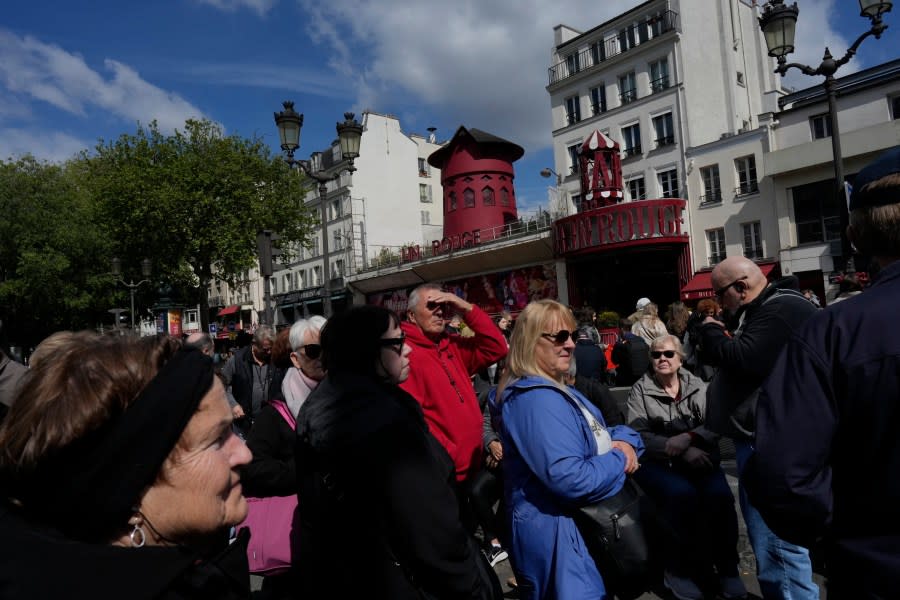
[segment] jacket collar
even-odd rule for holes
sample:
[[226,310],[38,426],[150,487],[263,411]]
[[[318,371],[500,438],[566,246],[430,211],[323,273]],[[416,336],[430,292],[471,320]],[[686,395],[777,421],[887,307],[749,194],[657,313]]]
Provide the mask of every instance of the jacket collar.
[[[679,379],[681,394],[681,401],[700,390],[700,386],[693,380],[685,369],[681,368],[679,371]],[[659,384],[655,377],[650,373],[646,373],[643,377],[643,384],[644,392],[655,397],[658,396],[673,400]]]
[[406,321],[401,323],[401,328],[406,336],[406,342],[412,345],[427,348],[434,348],[443,349],[449,344],[450,336],[446,333],[442,333],[438,341],[434,341],[425,334],[417,324]]

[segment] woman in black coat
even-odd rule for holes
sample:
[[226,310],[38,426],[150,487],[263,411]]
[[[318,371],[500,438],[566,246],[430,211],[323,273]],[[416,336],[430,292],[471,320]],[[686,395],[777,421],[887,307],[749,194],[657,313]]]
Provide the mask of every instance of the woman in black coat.
[[300,511],[298,544],[293,553],[300,588],[296,597],[310,598],[339,597],[392,598],[421,598],[421,591],[434,598],[463,599],[491,597],[479,577],[478,550],[460,523],[456,496],[453,490],[454,466],[448,454],[428,430],[416,400],[396,385],[408,378],[410,347],[405,344],[397,315],[382,307],[362,306],[331,317],[321,333],[323,364],[328,375],[302,406],[297,422],[297,459]]

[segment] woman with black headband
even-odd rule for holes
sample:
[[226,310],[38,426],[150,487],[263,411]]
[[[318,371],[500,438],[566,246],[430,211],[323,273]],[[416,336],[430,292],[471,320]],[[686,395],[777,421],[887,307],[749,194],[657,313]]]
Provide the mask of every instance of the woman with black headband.
[[396,314],[382,307],[361,306],[331,317],[321,332],[322,361],[326,376],[301,407],[297,422],[297,455],[300,530],[293,556],[299,583],[298,598],[335,598],[335,587],[340,586],[340,598],[421,599],[423,591],[430,598],[491,598],[491,591],[483,582],[486,562],[475,563],[480,552],[461,525],[453,486],[455,466],[446,451],[429,432],[416,400],[396,385],[409,377],[409,349]]
[[719,462],[718,437],[705,427],[706,399],[706,382],[683,368],[684,353],[678,337],[667,334],[656,338],[650,344],[651,370],[634,384],[629,394],[626,420],[631,427],[640,433],[646,448],[643,466],[634,477],[648,495],[654,499],[668,525],[663,560],[665,569],[664,583],[677,598],[702,600],[705,588],[710,587],[724,598],[744,598],[747,592],[738,574],[737,538],[738,534],[734,497]]
[[180,342],[167,338],[114,338],[85,332],[73,334],[28,373],[0,433],[0,597],[39,599],[249,598],[245,534],[229,545],[228,530],[246,517],[247,507],[237,469],[251,460],[250,450],[232,432],[232,417],[221,382],[214,376],[212,360],[197,350],[182,350]]

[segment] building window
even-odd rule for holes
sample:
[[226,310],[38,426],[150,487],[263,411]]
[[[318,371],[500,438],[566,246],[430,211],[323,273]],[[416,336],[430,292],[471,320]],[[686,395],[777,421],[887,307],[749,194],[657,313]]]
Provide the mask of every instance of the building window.
[[568,73],[570,76],[577,73],[580,69],[578,53],[576,52],[570,54],[566,56],[565,60],[567,67]]
[[430,171],[429,166],[425,158],[420,157],[418,160],[418,165],[419,175],[425,177],[430,176]]
[[628,27],[628,28],[621,30],[618,35],[619,47],[620,52],[624,52],[636,45],[635,35],[635,31],[634,27]]
[[601,85],[590,89],[591,107],[592,115],[599,115],[607,110],[605,86],[601,83]]
[[840,217],[842,209],[832,179],[791,188],[798,244],[817,243],[839,240],[841,236],[841,229]]
[[432,186],[427,184],[419,184],[420,202],[426,203],[430,203],[433,201],[432,196]]
[[475,194],[473,189],[466,187],[463,192],[464,204],[465,208],[470,208],[475,206]]
[[310,254],[313,258],[319,256],[319,237],[314,237],[311,245]]
[[322,283],[322,267],[319,265],[313,267],[313,286],[320,286]]
[[580,100],[579,96],[573,96],[565,99],[566,117],[566,121],[567,125],[575,124],[581,120],[580,105]]
[[576,144],[568,147],[567,150],[569,161],[569,170],[570,174],[577,174],[579,171],[579,159],[581,144]]
[[430,211],[424,210],[420,211],[421,224],[424,225],[430,225]]
[[276,277],[271,277],[270,280],[270,290],[273,295],[278,293],[278,281]]
[[651,92],[654,93],[667,89],[669,86],[668,64],[667,59],[661,59],[654,62],[650,63],[650,80]]
[[742,72],[738,71],[736,74],[737,82],[737,84],[743,87],[746,87],[744,74]]
[[620,104],[625,105],[637,99],[635,78],[635,74],[633,71],[619,77]]
[[288,273],[283,275],[283,291],[287,292],[292,289],[292,274]]
[[718,164],[700,168],[701,177],[703,184],[703,194],[700,198],[700,203],[705,204],[718,203],[722,201],[722,197],[720,183],[719,169]]
[[344,276],[344,262],[341,258],[331,263],[331,278],[336,279]]
[[450,191],[448,196],[449,204],[448,211],[455,211],[457,208],[457,196],[455,191]]
[[343,232],[340,230],[334,230],[333,233],[333,250],[343,250]]
[[584,212],[582,211],[586,209],[582,205],[582,194],[571,194],[571,201],[575,208],[576,213]]
[[891,106],[892,118],[895,120],[900,119],[900,96],[896,96],[891,99]]
[[334,220],[342,216],[342,203],[340,197],[329,202],[328,207],[328,220]]
[[511,197],[509,192],[507,188],[503,187],[500,191],[501,201],[501,206],[507,207],[511,206]]
[[743,244],[743,248],[744,256],[749,259],[754,259],[758,260],[763,258],[763,251],[761,241],[761,226],[759,221],[742,224]]
[[711,229],[706,231],[709,266],[713,266],[724,260],[726,256],[724,228]]
[[678,177],[676,168],[666,171],[658,173],[658,176],[661,194],[661,197],[666,198],[675,198],[679,197]]
[[627,186],[629,198],[630,201],[646,200],[646,193],[645,182],[643,177],[638,178],[632,179],[627,182]]
[[494,191],[491,187],[487,186],[482,189],[482,198],[484,206],[495,206],[495,198]]
[[755,155],[748,156],[735,159],[735,166],[738,177],[739,186],[735,190],[736,196],[758,193],[758,186],[755,162]]
[[299,281],[298,281],[300,289],[305,289],[308,285],[307,275],[307,271],[305,269],[299,271],[298,274]]
[[642,154],[641,144],[640,127],[639,123],[635,123],[635,124],[622,128],[621,132],[624,146],[623,150],[623,154],[625,158]]
[[832,125],[829,113],[825,113],[810,118],[810,122],[813,139],[821,139],[831,137],[832,133]]
[[593,43],[590,47],[590,51],[592,59],[594,66],[605,60],[606,58],[605,46],[602,40]]
[[669,112],[652,119],[656,137],[656,143],[657,147],[674,144],[674,133],[672,112]]

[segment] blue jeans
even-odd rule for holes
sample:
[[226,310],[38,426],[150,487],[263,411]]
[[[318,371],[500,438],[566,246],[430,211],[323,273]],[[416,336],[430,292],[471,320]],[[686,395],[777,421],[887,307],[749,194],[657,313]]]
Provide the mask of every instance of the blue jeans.
[[[765,523],[761,515],[751,504],[744,488],[740,485],[739,494],[740,505],[747,528],[749,540],[757,561],[757,575],[763,597],[767,600],[819,600],[819,589],[812,579],[812,568],[808,550],[800,546],[789,543],[776,536]],[[735,440],[737,469],[740,477],[754,449],[749,442]]]

